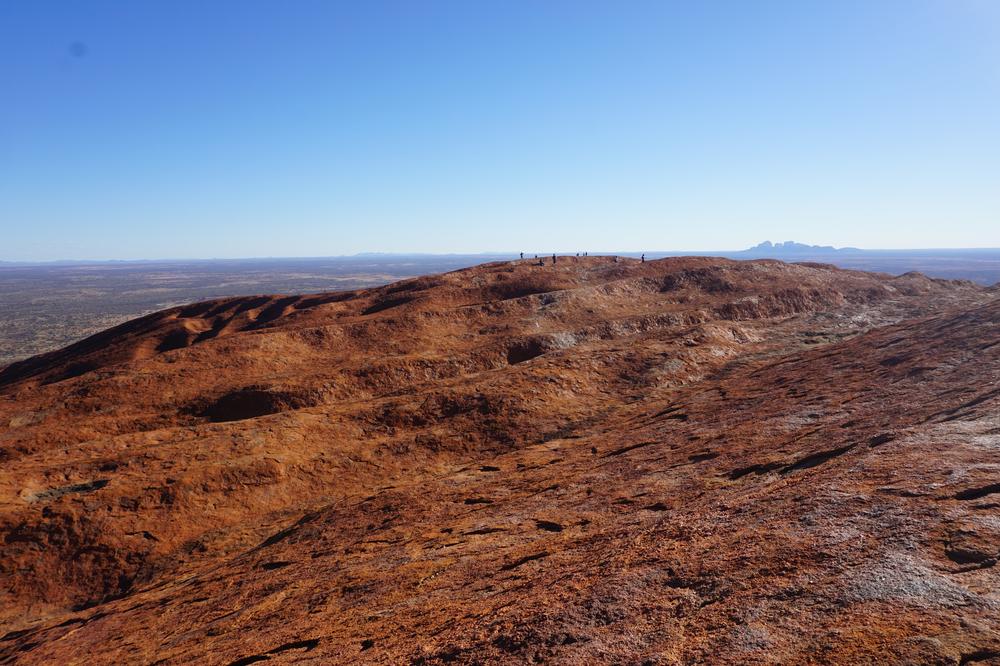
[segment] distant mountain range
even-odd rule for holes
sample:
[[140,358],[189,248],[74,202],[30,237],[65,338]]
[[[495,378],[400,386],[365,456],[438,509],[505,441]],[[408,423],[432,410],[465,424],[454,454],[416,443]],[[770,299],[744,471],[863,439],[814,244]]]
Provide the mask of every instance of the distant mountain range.
[[779,255],[783,256],[794,255],[800,255],[860,253],[865,251],[858,248],[852,247],[837,248],[830,246],[811,245],[790,241],[775,243],[765,241],[755,246],[744,250],[739,254],[754,255]]

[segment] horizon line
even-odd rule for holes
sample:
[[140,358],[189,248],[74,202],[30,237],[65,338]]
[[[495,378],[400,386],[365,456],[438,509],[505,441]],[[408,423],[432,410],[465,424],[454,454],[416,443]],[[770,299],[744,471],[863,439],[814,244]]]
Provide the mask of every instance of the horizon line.
[[[215,256],[200,257],[114,258],[6,259],[0,259],[0,265],[108,264],[119,263],[186,262],[290,260],[355,259],[389,257],[517,257],[521,251],[439,252],[407,252],[364,251],[352,254],[328,255],[269,255],[225,257]],[[854,246],[839,247],[799,244],[783,250],[781,244],[773,244],[770,249],[788,254],[839,254],[888,252],[892,253],[907,252],[939,252],[1000,251],[1000,247],[932,247],[910,248],[862,248]],[[638,256],[642,254],[669,256],[724,256],[730,254],[746,254],[757,250],[766,251],[759,245],[737,250],[653,250],[603,251],[588,252],[588,256]],[[551,256],[553,251],[541,252],[525,252],[524,255]],[[557,251],[556,256],[576,256],[576,251]]]

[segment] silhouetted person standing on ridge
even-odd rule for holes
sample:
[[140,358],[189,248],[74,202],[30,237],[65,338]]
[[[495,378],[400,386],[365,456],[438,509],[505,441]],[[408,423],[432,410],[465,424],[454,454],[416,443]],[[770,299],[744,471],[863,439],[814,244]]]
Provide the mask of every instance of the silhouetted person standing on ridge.
[[645,261],[645,256],[643,253],[641,256],[641,263],[644,263]]
[[556,254],[553,254],[552,257],[552,262],[554,266],[556,263]]
[[520,254],[520,259],[523,260],[524,258],[524,254],[522,251]]

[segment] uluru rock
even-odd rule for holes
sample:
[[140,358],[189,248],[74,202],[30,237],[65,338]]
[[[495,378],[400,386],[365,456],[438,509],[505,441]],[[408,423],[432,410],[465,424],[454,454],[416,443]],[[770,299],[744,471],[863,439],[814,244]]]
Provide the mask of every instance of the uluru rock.
[[0,662],[23,664],[153,664],[348,663],[377,664],[1000,663],[1000,579],[1000,293],[971,283],[847,271],[824,265],[697,258],[651,261],[567,256],[554,264],[496,263],[355,292],[225,299],[165,310],[0,371]]

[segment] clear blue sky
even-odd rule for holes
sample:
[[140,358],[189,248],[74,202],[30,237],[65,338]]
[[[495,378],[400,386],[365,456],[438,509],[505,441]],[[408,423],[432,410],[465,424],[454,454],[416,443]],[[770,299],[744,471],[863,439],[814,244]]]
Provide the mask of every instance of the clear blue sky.
[[31,0],[0,5],[0,259],[316,256],[372,251],[428,252],[737,249],[768,239],[881,248],[1000,246],[1000,3],[995,0],[849,0],[630,2],[443,2],[65,1]]

